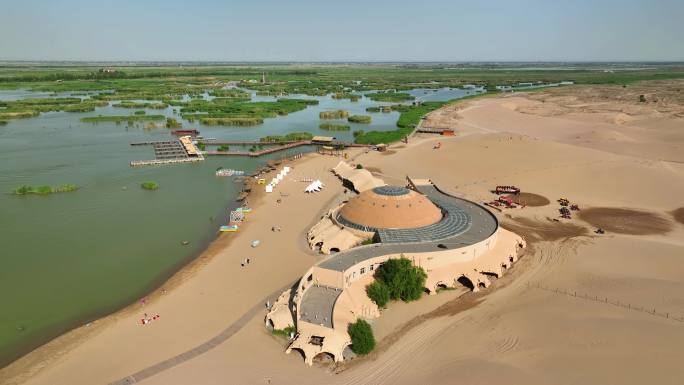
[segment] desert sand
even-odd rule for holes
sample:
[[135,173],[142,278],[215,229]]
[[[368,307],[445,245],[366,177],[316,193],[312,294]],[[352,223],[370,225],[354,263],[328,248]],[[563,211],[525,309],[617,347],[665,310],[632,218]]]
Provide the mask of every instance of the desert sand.
[[[490,191],[496,184],[517,184],[535,204],[496,212],[503,225],[526,237],[530,248],[509,273],[482,292],[446,291],[410,304],[393,303],[373,325],[379,344],[372,355],[336,366],[323,362],[309,368],[296,353],[284,355],[286,340],[272,335],[263,327],[263,299],[295,280],[319,258],[306,248],[305,233],[327,208],[344,198],[342,185],[327,171],[339,161],[337,157],[312,155],[294,164],[295,170],[274,194],[251,197],[254,212],[238,235],[222,237],[195,263],[166,285],[167,293],[153,296],[144,307],[138,304],[59,339],[0,371],[0,384],[108,384],[204,343],[238,320],[230,337],[203,353],[140,381],[146,384],[486,384],[495,382],[539,384],[680,384],[684,354],[684,314],[684,226],[682,219],[684,173],[682,101],[670,96],[683,82],[610,88],[570,87],[547,91],[469,100],[434,112],[424,124],[454,127],[456,137],[417,136],[385,153],[360,153],[353,159],[390,183],[402,183],[406,175],[429,178],[452,193],[481,203],[494,199]],[[578,204],[583,211],[569,220],[557,221],[560,196]],[[312,197],[301,192],[305,184],[294,180],[302,176],[322,178],[327,188]],[[143,327],[138,322],[142,312],[161,314],[161,319]],[[241,269],[239,261],[251,256],[251,264]],[[249,247],[253,238],[262,240],[258,249]],[[595,226],[605,226],[606,234],[594,234]],[[643,94],[651,101],[644,106],[637,96]],[[282,226],[282,232],[270,232],[273,225]]]

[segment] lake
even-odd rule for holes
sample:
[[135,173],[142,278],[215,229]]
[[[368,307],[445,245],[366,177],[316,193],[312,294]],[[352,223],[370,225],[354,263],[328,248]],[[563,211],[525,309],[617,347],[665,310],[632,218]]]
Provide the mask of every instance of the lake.
[[[147,146],[129,146],[134,142],[172,139],[168,129],[142,129],[144,123],[131,127],[123,123],[81,123],[80,118],[87,116],[132,114],[133,110],[106,106],[87,113],[49,112],[35,118],[12,120],[0,129],[0,237],[2,244],[0,279],[0,367],[66,331],[112,312],[141,298],[198,255],[215,237],[219,225],[227,223],[230,210],[242,186],[231,178],[216,178],[213,173],[219,166],[252,172],[269,159],[301,153],[301,148],[260,158],[238,157],[209,157],[202,163],[136,168],[129,167],[130,160],[154,159],[153,149]],[[185,128],[198,128],[203,137],[230,140],[253,140],[265,136],[304,131],[352,142],[354,130],[394,130],[399,113],[372,113],[372,124],[352,124],[349,132],[319,130],[319,111],[345,108],[352,114],[364,114],[367,107],[391,104],[374,102],[363,96],[358,102],[322,97],[292,96],[319,100],[319,104],[280,118],[266,119],[263,125],[248,127],[217,127],[184,121],[169,108],[165,110],[146,110],[148,114],[161,114],[181,120]],[[21,185],[59,185],[68,183],[80,186],[78,191],[44,196],[14,196],[9,193]],[[425,101],[453,99],[474,94],[472,90],[442,89],[437,91],[413,89],[412,94]],[[22,90],[0,91],[0,100],[55,96]],[[140,188],[141,183],[149,180],[157,182],[160,190],[147,191]],[[253,100],[269,101],[276,98],[253,96]],[[186,247],[180,243],[186,240],[190,242]]]

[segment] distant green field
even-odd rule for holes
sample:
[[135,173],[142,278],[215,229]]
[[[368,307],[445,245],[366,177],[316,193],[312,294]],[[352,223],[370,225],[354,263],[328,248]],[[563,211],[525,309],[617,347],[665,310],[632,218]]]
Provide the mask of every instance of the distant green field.
[[[46,91],[81,91],[112,90],[114,94],[98,96],[103,100],[143,99],[149,100],[177,99],[178,95],[187,94],[197,97],[206,92],[213,96],[243,99],[246,95],[245,91],[223,88],[228,81],[238,82],[240,86],[268,95],[306,94],[311,95],[333,94],[340,97],[351,97],[351,92],[386,90],[405,90],[416,88],[458,87],[468,84],[482,85],[492,89],[495,85],[509,85],[521,82],[556,82],[566,80],[581,84],[627,84],[633,81],[684,78],[684,64],[625,63],[609,64],[519,64],[403,64],[366,65],[299,65],[196,66],[182,67],[122,66],[113,68],[119,72],[111,73],[99,72],[100,67],[90,66],[40,66],[26,67],[18,65],[0,67],[0,88],[23,88]],[[268,81],[265,85],[258,82],[263,72],[267,74]]]

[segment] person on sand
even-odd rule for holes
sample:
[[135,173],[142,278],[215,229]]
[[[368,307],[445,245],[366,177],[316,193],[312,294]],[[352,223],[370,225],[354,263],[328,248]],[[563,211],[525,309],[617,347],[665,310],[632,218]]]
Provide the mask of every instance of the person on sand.
[[246,260],[247,264],[251,263],[250,262],[250,260],[248,257]]

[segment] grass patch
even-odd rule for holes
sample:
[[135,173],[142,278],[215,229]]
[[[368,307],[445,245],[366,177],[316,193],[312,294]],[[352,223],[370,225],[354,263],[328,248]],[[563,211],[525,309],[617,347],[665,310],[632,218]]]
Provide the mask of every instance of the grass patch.
[[112,104],[112,107],[132,109],[148,108],[155,109],[166,109],[169,105],[165,103],[157,103],[141,102],[125,101],[119,102],[121,103]]
[[66,184],[59,186],[31,186],[25,185],[18,188],[13,191],[13,195],[30,195],[34,194],[39,195],[47,195],[55,193],[78,191],[79,187],[72,184]]
[[401,113],[396,125],[400,128],[392,131],[373,131],[365,132],[359,135],[355,136],[355,142],[362,144],[374,144],[385,143],[387,144],[399,141],[411,134],[420,121],[423,116],[430,112],[448,103],[444,102],[426,102],[417,106],[407,106],[399,105],[391,107]]
[[351,126],[347,125],[329,123],[322,123],[318,126],[321,130],[334,131],[349,131]]
[[166,118],[166,122],[165,124],[166,128],[174,129],[181,128],[182,128],[182,123],[178,121],[174,118]]
[[313,138],[313,134],[306,132],[293,132],[283,136],[277,135],[272,135],[263,137],[258,140],[261,142],[274,142],[295,141],[310,140]]
[[350,93],[342,92],[339,92],[332,94],[332,98],[335,99],[348,99],[352,102],[356,102],[362,97],[359,95],[354,94]]
[[263,118],[237,117],[226,117],[224,118],[199,118],[200,123],[207,125],[214,126],[253,126],[263,124]]
[[371,116],[365,115],[352,115],[347,118],[348,121],[352,123],[370,124],[371,122]]
[[416,98],[412,95],[407,93],[395,92],[390,91],[388,92],[380,92],[372,93],[365,95],[369,98],[374,101],[393,102],[413,101]]
[[89,123],[108,122],[114,122],[118,123],[123,122],[148,121],[159,121],[167,119],[162,115],[123,115],[103,116],[102,115],[95,117],[86,117],[79,119],[83,122]]
[[142,183],[141,184],[141,188],[145,190],[155,190],[159,189],[159,185],[156,182],[152,181],[147,181]]
[[374,107],[368,107],[366,108],[366,112],[375,113],[381,112],[385,113],[389,113],[392,112],[392,107],[390,106],[376,106]]

